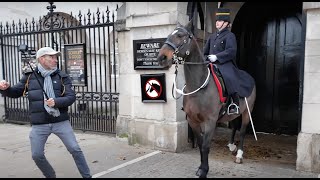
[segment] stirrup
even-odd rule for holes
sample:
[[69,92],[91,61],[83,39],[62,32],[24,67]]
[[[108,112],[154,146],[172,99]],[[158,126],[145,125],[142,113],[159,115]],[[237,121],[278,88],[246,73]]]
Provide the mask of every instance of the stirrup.
[[[233,102],[231,103],[230,104],[228,107],[227,112],[228,115],[236,114],[239,114],[239,106]],[[236,111],[232,113],[230,113],[230,107],[233,107],[231,106],[235,106]]]

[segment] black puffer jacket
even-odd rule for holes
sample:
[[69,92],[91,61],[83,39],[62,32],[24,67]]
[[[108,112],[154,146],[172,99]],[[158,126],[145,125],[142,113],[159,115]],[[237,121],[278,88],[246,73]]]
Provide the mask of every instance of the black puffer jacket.
[[74,90],[72,89],[72,85],[71,80],[68,75],[58,69],[58,70],[51,74],[51,78],[53,83],[53,87],[55,94],[56,98],[54,98],[55,104],[55,108],[58,108],[60,112],[60,116],[56,117],[52,116],[48,114],[44,107],[44,97],[43,92],[35,76],[37,76],[43,87],[44,79],[36,67],[35,73],[28,73],[24,75],[16,85],[10,87],[4,91],[0,90],[0,93],[6,96],[13,98],[18,98],[23,95],[28,78],[29,77],[28,89],[27,87],[25,92],[28,92],[29,106],[29,112],[32,125],[39,124],[43,124],[59,122],[66,120],[69,120],[68,110],[68,106],[72,105],[75,101],[76,98]]

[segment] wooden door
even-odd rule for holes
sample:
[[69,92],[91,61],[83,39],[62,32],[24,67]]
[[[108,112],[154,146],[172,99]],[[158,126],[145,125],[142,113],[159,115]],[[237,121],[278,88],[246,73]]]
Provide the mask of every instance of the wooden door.
[[251,4],[245,3],[238,13],[233,25],[232,31],[236,34],[238,42],[238,52],[237,63],[241,69],[243,69],[250,73],[255,79],[257,88],[257,97],[254,109],[252,115],[256,131],[280,134],[297,134],[299,130],[300,116],[301,110],[299,105],[302,94],[300,91],[301,81],[301,66],[303,59],[302,22],[301,18],[302,4],[298,2],[289,6],[278,4],[276,8],[270,4]]

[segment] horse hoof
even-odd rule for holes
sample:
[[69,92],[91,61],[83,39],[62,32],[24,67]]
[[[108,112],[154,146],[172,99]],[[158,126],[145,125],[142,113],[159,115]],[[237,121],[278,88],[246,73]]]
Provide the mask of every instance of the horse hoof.
[[200,171],[199,173],[200,169],[198,169],[196,173],[196,176],[200,176]]
[[207,173],[201,169],[198,169],[197,173],[196,171],[196,176],[198,176],[200,178],[207,178]]
[[234,162],[238,164],[242,164],[243,163],[243,159],[241,158],[236,157],[235,161]]

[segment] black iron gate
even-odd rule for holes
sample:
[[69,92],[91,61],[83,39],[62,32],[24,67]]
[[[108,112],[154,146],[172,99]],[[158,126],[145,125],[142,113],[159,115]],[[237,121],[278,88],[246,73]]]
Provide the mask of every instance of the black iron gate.
[[[110,13],[108,5],[105,11],[96,10],[98,11],[92,14],[89,9],[85,15],[80,12],[76,15],[53,12],[56,7],[52,2],[46,7],[49,11],[47,15],[40,17],[38,21],[33,20],[28,20],[10,23],[0,24],[0,31],[2,67],[3,77],[13,85],[17,83],[22,75],[21,67],[25,65],[21,60],[21,55],[18,49],[19,44],[25,44],[33,51],[45,46],[49,46],[56,50],[60,51],[62,55],[59,59],[59,68],[69,74],[78,83],[74,84],[74,89],[77,97],[76,101],[69,109],[71,123],[74,129],[111,133],[115,133],[116,120],[118,113],[118,84],[117,80],[118,72],[116,34],[114,26],[114,10],[110,16]],[[28,101],[26,97],[22,97],[15,99],[5,97],[5,121],[15,123],[29,123],[28,107]],[[79,45],[84,47],[83,64],[78,67],[85,69],[85,76],[83,77],[79,74],[69,73],[78,71],[67,71],[67,68],[77,68],[76,61],[74,66],[68,67],[66,60],[65,53],[66,47],[71,47],[75,45]]]

